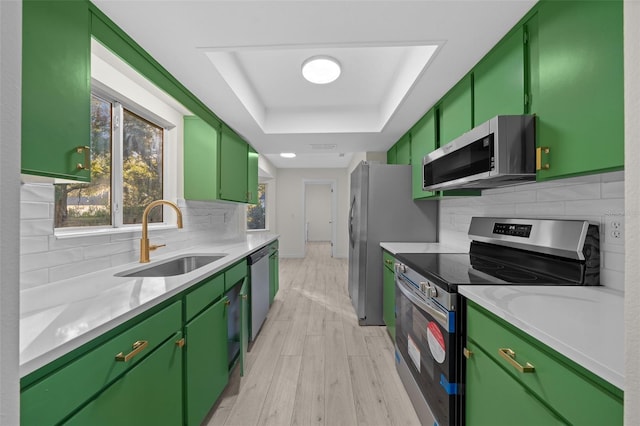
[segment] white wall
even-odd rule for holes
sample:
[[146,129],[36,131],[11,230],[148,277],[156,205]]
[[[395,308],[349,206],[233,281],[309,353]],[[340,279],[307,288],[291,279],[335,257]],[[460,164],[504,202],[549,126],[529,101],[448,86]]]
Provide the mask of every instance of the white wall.
[[305,250],[304,237],[304,196],[305,180],[336,180],[336,185],[337,214],[336,221],[336,241],[334,249],[335,257],[348,258],[348,236],[347,223],[349,188],[347,184],[348,177],[345,169],[288,169],[284,168],[278,170],[278,191],[276,200],[277,218],[277,231],[280,235],[279,248],[281,257],[304,257]]
[[305,198],[305,210],[307,229],[307,241],[331,241],[332,234],[331,217],[331,199],[332,197],[330,184],[307,184]]
[[624,1],[625,94],[625,163],[626,183],[625,187],[626,243],[625,267],[626,271],[625,284],[625,425],[640,425],[640,358],[638,354],[640,350],[640,77],[640,3],[636,1]]
[[600,224],[601,258],[601,281],[603,285],[622,291],[624,287],[624,240],[612,238],[606,231],[608,223],[613,219],[624,221],[624,172],[616,172],[603,174],[557,180],[548,182],[527,184],[483,191],[482,196],[444,200],[440,202],[440,243],[468,250],[469,244],[467,233],[472,216],[525,217],[538,218],[583,219]]
[[19,245],[19,189],[21,101],[21,26],[22,18],[21,1],[0,1],[0,425],[19,425],[19,379],[18,375],[19,355]]

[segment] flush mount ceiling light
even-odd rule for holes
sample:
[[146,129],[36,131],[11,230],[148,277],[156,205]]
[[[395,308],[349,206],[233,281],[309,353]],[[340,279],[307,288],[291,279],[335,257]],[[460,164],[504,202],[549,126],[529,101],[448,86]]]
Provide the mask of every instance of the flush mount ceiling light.
[[302,65],[302,73],[305,79],[314,84],[325,84],[333,82],[340,76],[341,70],[339,62],[334,58],[327,56],[313,56],[304,61]]
[[296,157],[296,154],[294,153],[281,153],[280,156],[284,158],[292,158]]

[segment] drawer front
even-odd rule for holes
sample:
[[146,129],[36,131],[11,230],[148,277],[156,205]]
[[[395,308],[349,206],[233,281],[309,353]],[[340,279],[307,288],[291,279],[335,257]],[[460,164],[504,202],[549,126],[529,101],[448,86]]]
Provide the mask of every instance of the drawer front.
[[[469,301],[467,312],[468,340],[475,343],[514,378],[557,411],[560,415],[573,424],[587,425],[596,424],[622,424],[623,406],[622,396],[612,392],[613,386],[604,384],[602,380],[578,365],[522,332],[516,329]],[[526,367],[528,362],[535,369],[531,372],[520,372],[515,363]]]
[[394,267],[395,257],[388,252],[387,251],[383,251],[383,265],[393,271]]
[[246,258],[240,262],[229,269],[225,273],[225,291],[228,291],[232,287],[242,280],[247,276],[247,263]]
[[208,279],[196,289],[186,295],[186,304],[185,308],[186,312],[186,321],[190,320],[198,313],[224,293],[224,285],[225,283],[224,274],[220,274]]
[[[182,302],[179,301],[129,328],[28,388],[21,393],[21,425],[40,425],[57,423],[116,378],[135,365],[164,341],[181,328]],[[149,343],[127,361],[116,361],[116,355],[120,354],[127,355],[133,352],[132,343],[143,340]]]

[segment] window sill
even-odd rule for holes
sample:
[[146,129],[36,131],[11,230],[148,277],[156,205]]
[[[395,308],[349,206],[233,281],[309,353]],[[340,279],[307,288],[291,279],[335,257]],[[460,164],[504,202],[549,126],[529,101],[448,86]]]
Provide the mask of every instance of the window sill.
[[[58,229],[54,230],[54,235],[56,239],[65,239],[81,237],[88,237],[106,235],[116,235],[141,233],[142,229],[142,225],[132,225],[130,226],[115,228],[102,228],[87,230],[89,229]],[[177,229],[176,224],[166,224],[150,224],[148,228],[149,232],[157,230]]]
[[269,229],[265,229],[267,228],[263,229],[247,229],[246,232],[248,233],[265,232],[269,232]]

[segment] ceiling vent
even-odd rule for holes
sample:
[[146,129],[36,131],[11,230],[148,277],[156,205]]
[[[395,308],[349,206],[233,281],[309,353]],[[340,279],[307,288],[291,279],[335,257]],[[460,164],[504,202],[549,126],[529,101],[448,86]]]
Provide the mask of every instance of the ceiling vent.
[[331,150],[336,149],[337,145],[335,144],[310,144],[312,150]]

